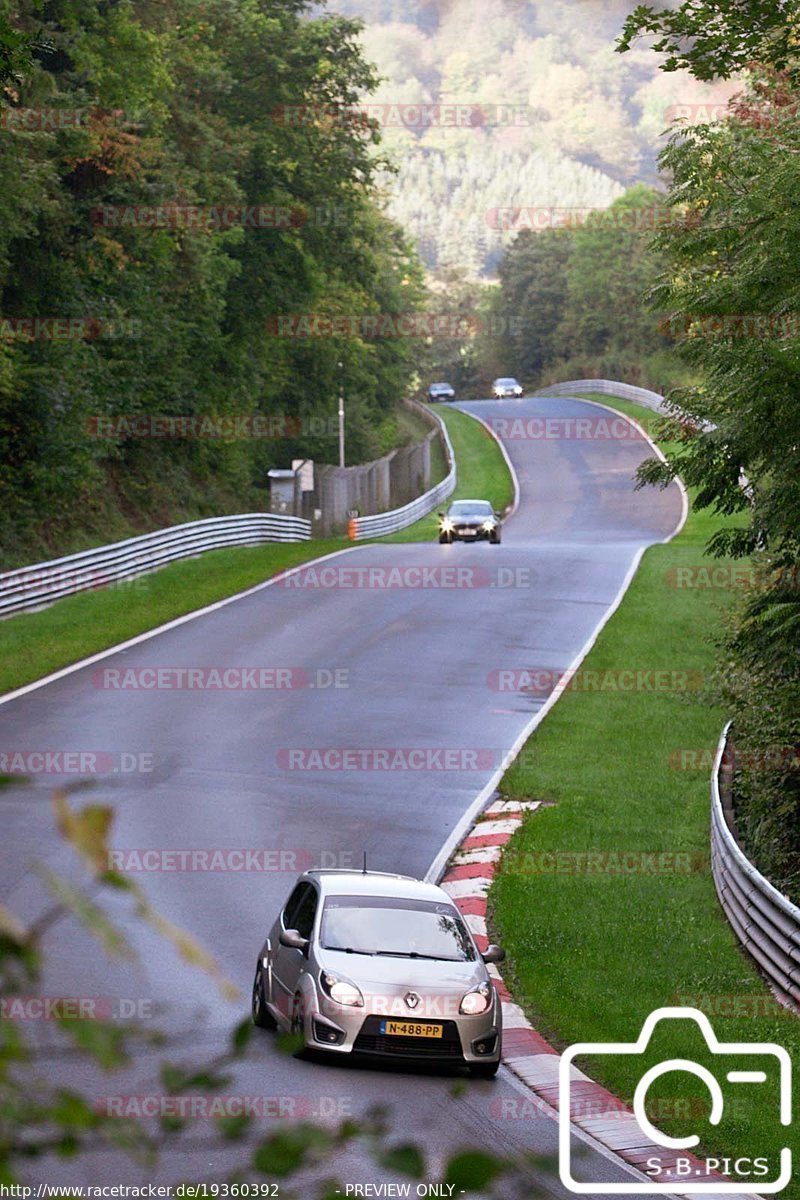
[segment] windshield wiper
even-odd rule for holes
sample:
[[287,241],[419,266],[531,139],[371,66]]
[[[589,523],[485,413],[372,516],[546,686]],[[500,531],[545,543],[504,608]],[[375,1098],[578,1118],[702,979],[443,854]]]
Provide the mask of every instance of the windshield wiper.
[[355,954],[373,956],[374,952],[361,949],[357,949],[350,947],[334,947],[323,945],[322,950],[342,952],[349,954]]
[[424,959],[436,961],[440,961],[457,962],[462,960],[455,958],[421,953],[414,951],[403,952],[397,951],[380,950],[375,952],[377,956],[384,956],[405,957],[417,959]]

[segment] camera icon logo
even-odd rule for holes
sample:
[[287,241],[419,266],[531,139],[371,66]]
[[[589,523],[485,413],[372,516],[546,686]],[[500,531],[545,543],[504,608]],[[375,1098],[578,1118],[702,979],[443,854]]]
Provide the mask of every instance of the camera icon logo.
[[[694,1075],[705,1085],[710,1097],[709,1124],[719,1125],[725,1112],[726,1098],[720,1079],[732,1085],[736,1096],[740,1085],[766,1085],[770,1076],[766,1070],[752,1070],[752,1059],[763,1058],[774,1076],[777,1062],[779,1124],[789,1127],[791,1120],[791,1059],[785,1048],[773,1043],[719,1042],[705,1013],[690,1007],[663,1007],[649,1014],[635,1043],[577,1043],[568,1048],[561,1057],[559,1068],[559,1165],[561,1181],[567,1189],[576,1194],[759,1194],[774,1194],[786,1188],[792,1176],[792,1151],[783,1146],[774,1169],[766,1157],[712,1158],[701,1160],[686,1153],[701,1142],[696,1133],[674,1138],[654,1127],[646,1110],[648,1089],[660,1078],[673,1071]],[[576,1058],[597,1055],[645,1055],[658,1021],[693,1021],[701,1032],[711,1056],[720,1056],[718,1073],[692,1060],[675,1058],[654,1065],[642,1074],[633,1096],[633,1115],[623,1119],[630,1122],[635,1145],[641,1149],[643,1141],[652,1145],[652,1155],[643,1169],[651,1181],[664,1174],[664,1182],[585,1182],[575,1178],[572,1158],[571,1085],[587,1078],[573,1065]],[[748,1069],[736,1069],[744,1056],[748,1061]]]

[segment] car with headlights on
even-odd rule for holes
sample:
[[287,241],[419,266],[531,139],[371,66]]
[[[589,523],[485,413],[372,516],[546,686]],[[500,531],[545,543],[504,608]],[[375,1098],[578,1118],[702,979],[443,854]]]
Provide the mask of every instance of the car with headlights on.
[[430,385],[427,395],[429,402],[433,403],[443,401],[452,401],[455,397],[455,392],[452,386],[446,382],[439,382]]
[[522,387],[516,379],[512,377],[503,377],[494,380],[492,387],[492,393],[494,397],[499,399],[511,397],[516,398],[523,396],[523,391]]
[[501,961],[505,952],[492,944],[481,954],[455,902],[438,886],[402,875],[371,871],[312,869],[301,875],[259,951],[253,987],[252,1018],[256,1026],[290,1031],[301,1037],[303,1049],[389,1060],[465,1064],[472,1075],[488,1079],[496,1074],[501,1058],[502,1014],[500,999],[487,970],[487,964]]
[[454,501],[445,513],[439,513],[439,544],[448,544],[458,540],[465,541],[486,540],[498,546],[501,542],[501,520],[488,501],[473,499]]

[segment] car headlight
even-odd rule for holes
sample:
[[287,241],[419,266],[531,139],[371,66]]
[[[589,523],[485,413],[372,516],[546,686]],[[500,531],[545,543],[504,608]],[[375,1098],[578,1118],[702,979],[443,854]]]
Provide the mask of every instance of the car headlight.
[[487,1011],[492,1001],[492,986],[488,983],[481,983],[464,995],[459,1006],[460,1013],[467,1015],[479,1015]]
[[451,532],[454,528],[454,524],[449,518],[445,517],[440,521],[440,527],[443,532]]
[[364,1007],[364,1000],[361,992],[356,985],[344,978],[323,970],[320,975],[320,982],[322,989],[328,997],[343,1006],[358,1007]]
[[492,519],[489,519],[484,522],[483,527],[484,531],[491,532],[495,527],[496,522]]

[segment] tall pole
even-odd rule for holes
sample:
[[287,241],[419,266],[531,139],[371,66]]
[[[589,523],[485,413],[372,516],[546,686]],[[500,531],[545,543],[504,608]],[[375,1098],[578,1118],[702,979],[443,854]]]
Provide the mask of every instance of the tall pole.
[[339,466],[343,468],[345,465],[345,417],[343,387],[343,379],[342,372],[343,364],[340,360],[338,364],[339,368],[339,390],[338,411],[339,433]]

